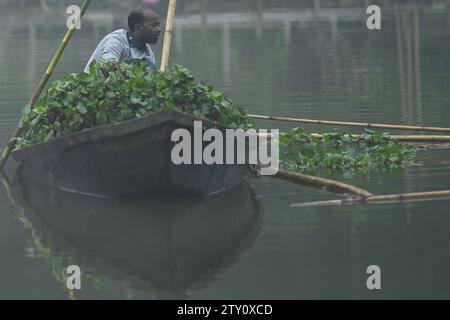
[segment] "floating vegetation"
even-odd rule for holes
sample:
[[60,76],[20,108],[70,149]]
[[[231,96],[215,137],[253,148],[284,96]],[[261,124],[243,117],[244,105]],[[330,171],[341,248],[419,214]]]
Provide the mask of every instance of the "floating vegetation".
[[191,114],[195,116],[220,123],[228,127],[245,129],[253,127],[253,120],[249,119],[244,108],[233,105],[231,100],[212,87],[195,81],[189,70],[177,65],[169,72],[164,73],[151,68],[147,68],[145,63],[134,65],[123,63],[115,64],[111,63],[99,64],[92,63],[89,73],[71,74],[60,80],[55,81],[49,88],[33,109],[27,107],[23,110],[24,120],[24,129],[23,134],[17,141],[16,148],[21,148],[41,142],[45,142],[64,135],[107,124],[143,117],[164,109],[174,109]]
[[366,171],[370,169],[383,168],[393,169],[398,168],[402,168],[412,163],[416,153],[416,149],[409,145],[401,143],[389,137],[389,133],[378,133],[374,131],[366,129],[364,133],[357,135],[338,133],[327,133],[323,134],[319,137],[307,132],[302,128],[295,128],[289,132],[280,134],[280,165],[283,169],[288,170],[309,172],[321,169],[337,170],[344,171],[348,170],[355,171]]

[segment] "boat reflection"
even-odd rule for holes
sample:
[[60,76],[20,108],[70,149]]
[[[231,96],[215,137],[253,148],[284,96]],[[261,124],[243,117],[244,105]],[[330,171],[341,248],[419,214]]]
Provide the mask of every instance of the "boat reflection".
[[155,199],[125,199],[95,198],[67,192],[47,186],[24,175],[19,166],[12,185],[12,194],[26,227],[30,229],[31,245],[27,250],[31,255],[49,258],[55,275],[61,275],[69,264],[78,264],[83,271],[89,269],[90,278],[94,279],[98,276],[126,283],[127,289],[143,289],[158,298],[187,298],[189,289],[205,287],[212,278],[222,272],[239,257],[240,253],[250,245],[259,232],[261,224],[260,206],[247,184],[214,196],[198,198],[169,198],[159,197]]

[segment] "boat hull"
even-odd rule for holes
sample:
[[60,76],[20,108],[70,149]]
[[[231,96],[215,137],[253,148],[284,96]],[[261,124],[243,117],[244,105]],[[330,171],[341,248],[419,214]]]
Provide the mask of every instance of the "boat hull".
[[[52,186],[68,191],[84,194],[103,196],[126,196],[151,192],[190,193],[208,195],[228,190],[237,186],[246,179],[248,172],[246,165],[233,165],[207,164],[193,165],[187,164],[175,165],[171,160],[171,152],[174,145],[170,138],[174,129],[185,128],[193,134],[194,121],[199,119],[186,114],[171,110],[165,110],[151,116],[82,131],[13,152],[14,159],[22,164],[23,172]],[[202,120],[204,128],[215,127],[221,130],[226,130],[216,124]]]

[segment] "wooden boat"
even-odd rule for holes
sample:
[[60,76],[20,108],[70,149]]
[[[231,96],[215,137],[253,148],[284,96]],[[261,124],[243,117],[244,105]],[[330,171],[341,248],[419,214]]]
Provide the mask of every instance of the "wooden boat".
[[[186,192],[207,195],[224,191],[236,187],[245,180],[248,172],[246,165],[191,165],[187,164],[175,165],[171,160],[171,151],[174,144],[170,139],[173,131],[179,128],[185,128],[193,134],[194,121],[202,119],[173,110],[164,110],[150,116],[123,122],[85,130],[31,146],[12,152],[14,159],[22,164],[24,173],[63,190],[84,194],[104,196],[124,196],[157,192],[168,193]],[[202,120],[204,128],[217,128],[224,132],[225,128],[216,123]]]
[[204,286],[237,261],[242,252],[250,247],[260,231],[262,223],[261,207],[252,191],[246,183],[225,192],[207,197],[188,197],[178,196],[175,201],[173,196],[143,197],[129,199],[92,197],[49,187],[25,174],[18,168],[11,189],[16,214],[30,231],[25,233],[31,237],[28,242],[29,252],[34,252],[37,256],[50,259],[55,274],[63,274],[67,266],[60,257],[71,257],[71,261],[92,274],[105,278],[122,281],[127,288],[145,288],[160,298],[187,298],[186,293],[192,287]]

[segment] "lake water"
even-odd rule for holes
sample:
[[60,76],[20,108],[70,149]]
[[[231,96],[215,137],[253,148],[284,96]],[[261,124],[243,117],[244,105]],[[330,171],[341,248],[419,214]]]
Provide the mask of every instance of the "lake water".
[[[155,299],[177,298],[190,299],[347,299],[450,298],[450,200],[393,204],[328,207],[290,208],[293,203],[340,199],[337,195],[266,177],[251,180],[248,186],[199,201],[194,199],[120,200],[90,198],[46,189],[15,177],[16,164],[10,159],[6,170],[12,182],[10,193],[0,186],[0,298]],[[197,78],[212,84],[252,113],[321,119],[450,127],[450,3],[443,1],[418,1],[417,6],[405,1],[378,1],[382,8],[382,31],[369,31],[365,25],[365,10],[360,1],[272,1],[184,1],[177,10],[171,60],[190,69]],[[26,6],[0,7],[0,144],[4,145],[19,120],[19,114],[40,78],[65,31],[65,8],[44,10],[37,0]],[[450,188],[450,149],[419,151],[416,165],[404,170],[370,172],[366,175],[331,173],[325,175],[358,186],[377,194],[444,190]],[[128,8],[112,6],[107,9],[93,8],[82,23],[82,30],[76,33],[58,65],[53,80],[68,72],[80,72],[99,40],[110,31],[124,27]],[[64,284],[65,268],[73,263],[82,269],[82,289],[70,293]],[[381,268],[381,290],[368,290],[366,268],[374,264]],[[288,130],[293,124],[259,121],[257,127]],[[305,126],[310,131],[362,132],[358,129]],[[164,5],[158,3],[156,10],[165,17]],[[162,46],[158,43],[154,51],[159,59]]]

